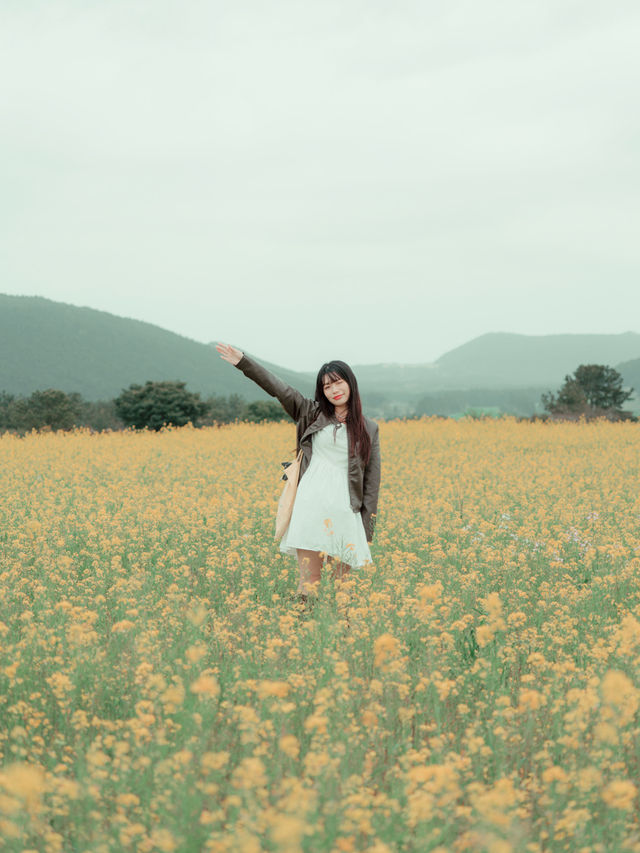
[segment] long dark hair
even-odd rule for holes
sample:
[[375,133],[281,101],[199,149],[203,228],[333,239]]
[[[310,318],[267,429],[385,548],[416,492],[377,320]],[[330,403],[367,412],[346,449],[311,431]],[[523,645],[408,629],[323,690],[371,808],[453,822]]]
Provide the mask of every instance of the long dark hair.
[[362,407],[356,378],[352,370],[344,361],[334,360],[322,365],[318,373],[316,383],[315,400],[319,405],[321,411],[329,417],[334,416],[334,406],[327,398],[324,392],[323,380],[326,375],[334,381],[339,378],[344,380],[348,383],[350,390],[346,423],[347,428],[352,437],[351,448],[351,455],[360,455],[365,465],[368,463],[371,450],[371,440],[367,430],[362,411]]

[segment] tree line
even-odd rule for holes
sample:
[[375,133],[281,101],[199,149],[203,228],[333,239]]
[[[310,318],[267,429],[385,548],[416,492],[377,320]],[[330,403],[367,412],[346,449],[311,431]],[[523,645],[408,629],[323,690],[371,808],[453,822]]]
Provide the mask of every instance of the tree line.
[[187,391],[185,381],[147,381],[144,385],[132,384],[113,400],[92,402],[85,400],[76,392],[67,393],[58,389],[37,390],[27,397],[0,392],[0,433],[8,431],[22,435],[33,430],[69,430],[75,427],[86,427],[94,431],[119,430],[126,428],[160,430],[164,425],[183,426],[190,422],[195,427],[220,425],[240,421],[249,422],[280,421],[288,417],[280,405],[271,401],[248,402],[237,393],[226,396],[214,394],[201,400],[199,392]]
[[[194,427],[219,425],[241,421],[248,422],[282,421],[288,417],[279,404],[273,401],[248,402],[239,395],[220,396],[215,394],[203,400],[198,392],[189,392],[184,381],[147,381],[144,385],[132,384],[113,400],[93,402],[84,400],[77,392],[66,393],[57,389],[37,390],[27,397],[0,392],[0,432],[10,431],[22,435],[33,430],[67,430],[77,427],[86,427],[95,431],[116,430],[127,428],[159,430],[168,425],[183,426],[190,422]],[[632,397],[633,389],[624,389],[622,376],[613,368],[605,365],[580,365],[572,375],[567,375],[562,386],[556,393],[548,392],[540,399],[547,414],[533,418],[575,420],[581,418],[592,419],[602,417],[612,420],[637,420],[622,407]]]

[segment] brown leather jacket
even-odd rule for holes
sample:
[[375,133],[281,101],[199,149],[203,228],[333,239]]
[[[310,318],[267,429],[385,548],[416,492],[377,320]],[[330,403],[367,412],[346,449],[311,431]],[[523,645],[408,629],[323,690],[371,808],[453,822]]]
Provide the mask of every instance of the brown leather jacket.
[[[236,366],[250,379],[256,383],[270,395],[277,398],[285,410],[296,423],[297,450],[302,448],[303,454],[300,469],[300,478],[305,472],[311,459],[312,451],[312,434],[332,422],[322,411],[315,400],[305,398],[301,393],[281,380],[245,354]],[[379,428],[377,422],[365,417],[365,424],[371,439],[371,452],[369,461],[366,466],[359,455],[348,455],[348,479],[351,507],[356,512],[360,512],[368,541],[372,541],[376,518],[381,469],[379,441]]]

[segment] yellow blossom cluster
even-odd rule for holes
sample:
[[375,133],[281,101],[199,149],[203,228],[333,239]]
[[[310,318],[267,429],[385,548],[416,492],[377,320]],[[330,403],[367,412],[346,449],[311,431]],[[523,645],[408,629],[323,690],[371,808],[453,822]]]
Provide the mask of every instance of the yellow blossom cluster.
[[311,613],[289,599],[297,584],[296,562],[280,553],[272,538],[282,459],[288,459],[295,436],[292,423],[93,434],[87,430],[0,437],[0,486],[3,495],[0,557],[0,838],[7,853],[117,850],[220,853],[339,851],[466,853],[640,853],[638,740],[640,731],[640,500],[637,484],[640,431],[631,423],[534,424],[515,421],[421,419],[381,423],[382,481],[372,563],[336,582],[325,572]]

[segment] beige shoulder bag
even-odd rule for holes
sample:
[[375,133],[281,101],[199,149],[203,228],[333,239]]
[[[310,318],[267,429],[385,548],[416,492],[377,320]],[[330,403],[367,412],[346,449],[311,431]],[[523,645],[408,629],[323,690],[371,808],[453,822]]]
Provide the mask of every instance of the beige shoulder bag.
[[295,459],[289,462],[282,462],[281,464],[285,470],[281,479],[286,481],[280,497],[276,514],[275,531],[275,539],[281,539],[285,532],[289,524],[293,509],[299,478],[300,466],[302,458],[302,450],[301,448]]

